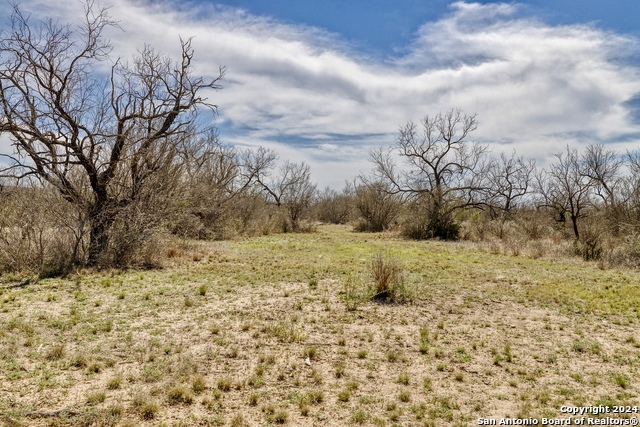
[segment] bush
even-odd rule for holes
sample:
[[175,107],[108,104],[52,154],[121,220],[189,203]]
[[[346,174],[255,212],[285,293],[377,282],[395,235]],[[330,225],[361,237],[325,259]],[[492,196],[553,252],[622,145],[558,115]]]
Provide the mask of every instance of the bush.
[[360,218],[356,226],[356,231],[367,232],[380,232],[388,229],[398,216],[400,212],[401,206],[399,199],[396,195],[390,194],[382,183],[371,183],[358,186],[355,191],[355,206]]
[[32,187],[9,187],[0,191],[0,272],[13,272],[34,273],[41,277],[51,277],[69,272],[75,263],[84,256],[82,242],[83,237],[82,220],[67,202],[54,192],[44,188],[34,186]]
[[404,271],[398,261],[394,259],[389,260],[380,254],[376,254],[369,266],[373,283],[371,289],[371,299],[375,301],[394,303],[402,303],[409,300]]

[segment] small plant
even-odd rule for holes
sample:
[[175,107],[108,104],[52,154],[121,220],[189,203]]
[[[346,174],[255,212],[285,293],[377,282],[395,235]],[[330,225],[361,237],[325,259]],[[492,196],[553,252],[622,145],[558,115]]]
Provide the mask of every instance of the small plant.
[[345,374],[345,367],[344,363],[339,363],[336,367],[334,374],[335,378],[340,379],[338,378],[342,378]]
[[236,414],[232,420],[231,421],[231,427],[246,427],[248,424],[245,420],[242,414]]
[[367,412],[360,410],[353,412],[351,418],[351,422],[357,424],[363,424],[368,420],[369,416]]
[[307,400],[312,404],[319,404],[323,402],[324,400],[324,393],[320,390],[312,390],[307,393]]
[[205,296],[207,292],[208,288],[209,287],[205,284],[201,284],[198,289],[198,292],[200,296]]
[[112,390],[120,389],[122,381],[122,377],[118,375],[109,379],[106,385],[107,389]]
[[225,377],[218,380],[217,385],[218,390],[225,392],[227,392],[231,390],[232,385],[232,381],[228,378]]
[[398,398],[401,402],[406,403],[410,401],[411,399],[411,394],[408,390],[404,390],[399,393]]
[[410,382],[408,373],[401,373],[398,377],[397,382],[400,384],[405,385],[409,385],[409,381]]
[[312,360],[316,359],[317,355],[317,348],[315,347],[306,347],[304,351],[304,356],[307,357],[311,360]]
[[251,406],[257,406],[257,404],[259,400],[259,394],[257,393],[251,393],[249,396],[248,400],[248,404]]
[[347,402],[349,401],[351,396],[351,392],[348,390],[343,390],[339,392],[338,393],[337,397],[339,402]]
[[394,303],[405,303],[408,299],[408,291],[404,272],[399,262],[394,259],[388,260],[381,254],[377,254],[369,264],[370,272],[373,283],[371,290],[371,299],[375,301]]
[[201,394],[206,388],[206,383],[203,376],[202,375],[198,375],[193,379],[192,384],[192,389],[195,394]]
[[348,311],[355,311],[358,307],[364,300],[364,292],[363,290],[364,286],[359,276],[355,274],[349,274],[343,282],[343,286],[342,299]]
[[629,384],[629,380],[627,376],[623,374],[619,373],[615,373],[614,372],[613,377],[615,384],[624,389],[628,388]]
[[102,391],[98,391],[100,392],[92,392],[87,395],[87,404],[90,405],[95,405],[99,403],[103,403],[106,399],[106,393]]
[[367,356],[367,350],[363,349],[362,349],[358,351],[357,356],[360,359],[365,359]]
[[156,415],[159,410],[159,407],[155,401],[148,396],[142,393],[138,393],[133,397],[132,404],[133,409],[144,419],[149,420],[154,419]]
[[46,359],[52,361],[54,361],[59,360],[63,358],[65,354],[65,345],[61,343],[60,344],[56,344],[51,347],[46,354]]
[[167,398],[171,404],[189,404],[193,403],[193,396],[189,390],[182,386],[177,386],[172,388],[167,391]]

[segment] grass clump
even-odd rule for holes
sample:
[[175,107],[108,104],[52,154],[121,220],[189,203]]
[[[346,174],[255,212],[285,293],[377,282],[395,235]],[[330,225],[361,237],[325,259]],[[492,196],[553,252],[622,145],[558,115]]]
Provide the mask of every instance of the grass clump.
[[146,420],[150,420],[155,418],[159,410],[159,406],[151,397],[144,393],[140,392],[133,396],[132,405],[132,409],[139,414],[141,418]]
[[404,272],[400,262],[395,259],[388,259],[378,252],[369,264],[369,267],[372,281],[371,294],[371,299],[378,302],[397,303],[404,303],[409,300],[408,289]]
[[176,386],[169,389],[167,393],[167,398],[171,404],[189,404],[193,403],[194,398],[192,393],[188,389],[183,386]]

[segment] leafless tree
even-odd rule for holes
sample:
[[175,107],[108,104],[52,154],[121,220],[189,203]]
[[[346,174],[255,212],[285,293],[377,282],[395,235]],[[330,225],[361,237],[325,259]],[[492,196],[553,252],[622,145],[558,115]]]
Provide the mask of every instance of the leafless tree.
[[617,201],[616,195],[621,177],[621,170],[624,163],[623,158],[618,155],[615,150],[608,149],[602,144],[590,144],[583,155],[584,167],[584,174],[591,180],[595,194],[604,204],[608,208],[614,208]]
[[[387,151],[379,150],[374,151],[371,156],[374,165],[376,178],[388,184],[392,192],[403,195],[405,199],[417,201],[426,209],[423,226],[422,237],[456,238],[458,233],[452,214],[457,210],[471,206],[479,206],[483,203],[478,196],[480,191],[484,189],[482,178],[487,147],[468,140],[469,135],[477,128],[476,116],[466,114],[456,109],[431,117],[426,115],[421,123],[421,132],[412,121],[401,127],[396,145]],[[405,162],[407,169],[399,169],[392,157],[398,154]]]
[[554,209],[559,215],[558,220],[564,222],[568,213],[576,242],[580,237],[578,221],[586,216],[588,208],[592,205],[591,194],[593,186],[593,181],[587,174],[584,160],[579,156],[578,151],[567,146],[566,152],[556,154],[557,161],[549,166],[548,170],[537,175],[537,192],[543,199],[545,205]]
[[621,214],[620,222],[624,222],[626,226],[637,232],[640,227],[640,150],[636,150],[625,153],[624,159],[627,172],[619,181],[619,189],[618,193],[619,201],[618,205]]
[[286,160],[279,168],[277,174],[273,174],[278,158],[274,151],[259,147],[257,151],[247,153],[245,157],[244,166],[247,178],[252,179],[255,183],[276,206],[286,211],[289,225],[294,232],[300,231],[300,222],[311,204],[316,193],[316,187],[311,181],[309,165],[303,162],[297,163]]
[[190,40],[181,40],[181,58],[176,62],[145,45],[131,63],[115,60],[106,78],[101,71],[108,62],[112,45],[102,36],[107,27],[116,25],[105,9],[96,9],[90,1],[86,5],[82,23],[77,26],[61,25],[52,20],[34,24],[15,7],[11,16],[11,31],[0,34],[0,132],[11,136],[16,153],[6,156],[9,166],[1,170],[0,175],[20,178],[34,176],[56,188],[64,198],[87,214],[89,226],[88,265],[98,264],[108,247],[110,233],[121,212],[143,200],[164,191],[166,185],[159,176],[172,176],[179,143],[191,131],[198,107],[216,108],[203,95],[203,90],[217,89],[224,72],[222,67],[215,78],[208,80],[192,75],[193,51]]
[[[180,234],[194,236],[201,238],[220,237],[224,232],[225,227],[231,216],[234,208],[234,201],[244,193],[251,183],[251,178],[246,175],[242,169],[241,154],[236,148],[223,144],[220,140],[218,131],[214,129],[202,136],[186,139],[180,147],[179,158],[184,164],[184,180],[182,184],[182,196],[178,198],[181,212],[177,212],[177,217],[183,220],[175,224],[174,230]],[[194,224],[196,218],[198,223]]]
[[526,197],[531,192],[531,185],[535,169],[535,161],[531,159],[526,159],[522,156],[516,157],[515,151],[509,158],[503,152],[499,158],[492,158],[489,163],[486,172],[485,178],[487,181],[487,204],[495,215],[495,209],[508,218],[519,201]]

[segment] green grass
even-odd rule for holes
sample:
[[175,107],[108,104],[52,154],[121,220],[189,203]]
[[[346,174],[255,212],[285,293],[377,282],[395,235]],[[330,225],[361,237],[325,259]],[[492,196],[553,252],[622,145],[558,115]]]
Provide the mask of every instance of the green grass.
[[[22,425],[244,425],[307,425],[336,424],[394,425],[463,425],[481,417],[526,415],[559,417],[558,408],[563,405],[594,404],[608,395],[618,404],[637,401],[638,340],[630,333],[637,328],[640,301],[640,273],[632,271],[603,270],[577,259],[535,259],[484,252],[467,243],[409,241],[390,234],[355,233],[342,226],[320,226],[317,233],[273,235],[228,242],[191,242],[200,257],[174,255],[171,268],[148,271],[80,272],[67,279],[46,279],[13,289],[16,277],[0,276],[0,415]],[[404,303],[370,299],[371,261],[380,253],[402,266],[404,282],[412,298]],[[40,419],[27,413],[57,411],[71,409],[75,414]]]

